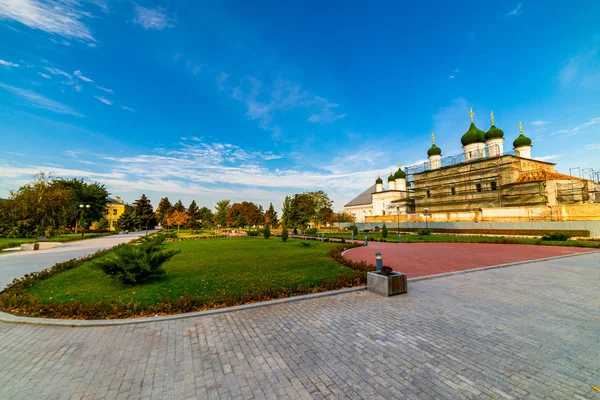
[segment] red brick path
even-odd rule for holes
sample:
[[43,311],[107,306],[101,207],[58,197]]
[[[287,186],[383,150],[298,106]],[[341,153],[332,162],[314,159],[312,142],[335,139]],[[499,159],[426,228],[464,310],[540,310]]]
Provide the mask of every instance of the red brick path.
[[382,252],[383,264],[391,267],[395,270],[405,273],[410,278],[478,268],[516,262],[533,260],[564,255],[583,253],[594,251],[593,249],[551,246],[458,243],[426,243],[404,244],[370,242],[368,246],[349,250],[343,255],[354,261],[366,261],[375,265],[375,252]]

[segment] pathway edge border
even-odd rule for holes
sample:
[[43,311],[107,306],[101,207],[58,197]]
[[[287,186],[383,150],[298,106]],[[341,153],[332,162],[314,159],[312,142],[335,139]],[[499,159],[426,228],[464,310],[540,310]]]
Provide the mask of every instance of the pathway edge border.
[[[174,320],[188,318],[208,316],[251,309],[312,299],[362,291],[367,289],[367,285],[291,297],[210,310],[178,314],[165,316],[107,320],[77,320],[57,319],[17,316],[0,311],[0,323],[10,323],[51,326],[82,327],[95,327],[110,326],[131,325]],[[542,262],[600,253],[600,250],[592,250],[588,252],[571,254],[510,263],[438,274],[419,277],[409,278],[407,282],[416,282],[476,272]]]

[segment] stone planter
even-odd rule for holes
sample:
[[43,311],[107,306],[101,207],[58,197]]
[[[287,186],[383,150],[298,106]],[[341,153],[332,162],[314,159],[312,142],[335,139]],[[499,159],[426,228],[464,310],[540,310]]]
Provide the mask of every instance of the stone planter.
[[367,278],[367,290],[385,296],[390,296],[405,293],[407,292],[407,278],[405,274],[397,272],[393,272],[392,274],[386,276],[376,272],[369,272]]
[[21,247],[21,251],[30,251],[39,250],[39,243],[28,243],[24,244],[21,244],[20,249]]

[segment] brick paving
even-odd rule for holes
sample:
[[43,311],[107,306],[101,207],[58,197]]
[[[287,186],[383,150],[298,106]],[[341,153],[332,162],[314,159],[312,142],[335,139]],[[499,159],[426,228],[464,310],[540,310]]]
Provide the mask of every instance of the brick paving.
[[416,282],[410,285],[408,295],[385,298],[364,291],[205,317],[109,327],[74,328],[0,323],[0,399],[106,398],[111,399],[165,398],[174,399],[295,399],[299,398],[402,399],[513,399],[600,399],[592,385],[600,387],[600,253]]
[[598,250],[585,248],[550,246],[520,245],[494,244],[460,243],[408,243],[404,244],[375,242],[370,242],[368,246],[352,249],[344,253],[344,256],[355,261],[366,261],[372,264],[376,263],[375,252],[381,252],[384,265],[391,266],[394,270],[406,273],[408,278],[418,277],[512,263],[573,254],[579,254]]

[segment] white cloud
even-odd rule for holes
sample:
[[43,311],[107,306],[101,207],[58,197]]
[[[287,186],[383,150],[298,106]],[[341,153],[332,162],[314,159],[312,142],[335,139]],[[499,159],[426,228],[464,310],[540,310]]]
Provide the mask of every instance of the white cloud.
[[96,86],[96,88],[103,91],[108,93],[113,94],[115,93],[112,89],[106,88],[100,86]]
[[563,157],[565,155],[559,154],[561,155],[551,155],[547,156],[535,157],[536,160],[543,161],[548,161],[559,158]]
[[581,131],[592,126],[600,123],[600,117],[596,117],[585,123],[579,125],[573,128],[567,129],[562,129],[551,133],[553,134],[551,135],[562,134],[565,136],[568,136],[577,134]]
[[0,65],[7,67],[19,67],[19,64],[14,63],[0,59]]
[[585,149],[589,151],[592,150],[600,150],[600,144],[594,143],[593,144],[589,144],[585,146]]
[[75,0],[0,0],[0,19],[11,20],[17,21],[33,29],[37,29],[42,30],[51,34],[56,34],[64,37],[77,39],[94,42],[95,39],[84,21],[94,16],[88,11],[84,10],[82,2]]
[[48,75],[40,72],[37,73],[42,77],[46,79],[51,79],[51,76]]
[[185,65],[185,68],[195,75],[202,71],[202,69],[204,66],[204,64],[199,64],[192,62],[188,60]]
[[457,75],[461,72],[460,69],[456,68],[455,69],[454,68],[449,76],[449,80],[451,80],[455,79]]
[[127,111],[134,112],[135,112],[135,110],[127,106],[122,105],[119,107]]
[[531,121],[531,125],[536,126],[544,126],[548,124],[550,122],[541,120],[536,120],[532,122]]
[[216,82],[220,84],[224,83],[228,78],[229,76],[229,74],[224,72],[220,72],[217,76],[216,78]]
[[100,96],[92,96],[95,98],[99,101],[105,104],[110,106],[114,104],[113,103],[112,101]]
[[522,14],[522,3],[518,3],[514,9],[509,12],[504,16],[509,17],[513,16],[516,17]]
[[600,46],[595,46],[590,50],[581,52],[568,60],[559,74],[559,81],[563,86],[572,87],[580,87],[585,89],[596,88],[600,88]]
[[314,104],[318,111],[310,116],[307,120],[310,122],[317,122],[322,124],[335,122],[336,120],[345,118],[347,114],[339,114],[334,111],[339,107],[339,104],[334,103],[330,103],[327,99],[318,96],[314,96]]
[[89,83],[93,83],[94,81],[91,79],[87,77],[83,76],[83,73],[82,75],[81,71],[78,70],[74,72],[74,75],[80,79],[84,81]]
[[62,104],[47,98],[35,92],[28,90],[15,87],[0,83],[0,88],[10,92],[18,96],[24,100],[26,105],[37,108],[44,109],[58,113],[69,115],[77,116],[81,117],[82,115],[68,106]]
[[134,23],[141,26],[146,30],[153,29],[161,30],[167,28],[171,28],[176,26],[176,17],[169,16],[165,13],[165,9],[161,7],[152,8],[148,8],[135,4],[135,17],[133,20]]

